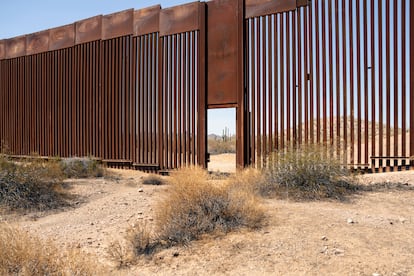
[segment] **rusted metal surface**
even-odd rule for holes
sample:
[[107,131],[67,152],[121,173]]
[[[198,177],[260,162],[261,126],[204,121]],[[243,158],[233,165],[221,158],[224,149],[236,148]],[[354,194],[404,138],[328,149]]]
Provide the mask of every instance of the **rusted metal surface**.
[[[414,65],[413,67],[414,61],[414,55],[411,54],[410,59],[410,87],[409,96],[410,94],[409,107],[411,111],[414,107]],[[414,136],[414,112],[410,112],[410,148],[409,146],[410,152],[409,156],[414,156],[414,144],[412,140]],[[414,6],[410,0],[409,2],[410,8],[409,12],[410,20],[409,18],[410,26],[414,26]],[[414,53],[414,28],[410,27],[410,53]]]
[[103,16],[102,21],[102,39],[107,40],[105,39],[110,39],[114,38],[133,34],[134,9],[131,9],[123,11]]
[[205,17],[205,3],[199,2],[195,2],[183,5],[165,9],[160,10],[160,18],[159,22],[160,28],[160,35],[163,36],[171,35],[201,29],[205,24],[205,20],[201,19]]
[[102,16],[100,15],[98,16],[97,16],[82,20],[75,23],[75,44],[80,44],[89,42],[97,40],[100,40],[102,37]]
[[19,37],[18,37],[6,40],[6,58],[10,59],[15,57],[24,56],[26,53],[26,36],[21,36]]
[[246,8],[245,17],[248,18],[273,14],[278,13],[295,10],[297,6],[296,0],[246,0],[245,4]]
[[[160,11],[160,43],[162,58],[160,62],[161,74],[159,78],[160,95],[160,130],[162,134],[160,150],[160,169],[167,169],[176,168],[192,164],[198,164],[206,168],[206,113],[207,108],[206,101],[206,62],[205,58],[206,52],[205,47],[206,43],[205,22],[205,4],[198,2]],[[170,22],[177,22],[176,26]]]
[[75,40],[75,24],[71,24],[60,27],[54,28],[49,30],[49,49],[50,51],[55,50],[66,48],[74,46]]
[[134,21],[133,25],[134,29],[134,34],[135,36],[158,32],[159,30],[159,16],[161,8],[161,6],[160,5],[156,5],[148,8],[137,10],[134,11]]
[[[351,166],[376,171],[396,170],[404,168],[408,162],[407,153],[408,142],[412,150],[412,115],[408,115],[412,102],[412,89],[409,93],[406,73],[407,67],[406,58],[410,51],[406,47],[407,39],[406,26],[410,24],[406,12],[407,4],[405,0],[398,4],[390,0],[373,1],[326,1],[316,0],[296,10],[294,15],[289,11],[269,15],[266,11],[253,15],[257,18],[246,19],[247,53],[248,61],[246,62],[249,116],[250,139],[249,139],[251,162],[259,166],[263,165],[267,155],[274,149],[279,149],[287,145],[295,145],[314,142],[323,143],[335,148],[335,154],[343,156],[344,161]],[[271,75],[273,85],[267,84]],[[274,49],[269,53],[266,49]],[[411,123],[408,129],[408,119]],[[269,29],[269,25],[275,26]]]
[[238,71],[240,67],[239,61],[240,51],[243,51],[238,41],[240,35],[239,30],[240,26],[239,21],[238,2],[233,0],[221,0],[215,1],[207,2],[208,14],[207,19],[207,23],[209,27],[207,33],[208,62],[207,67],[208,82],[207,102],[210,109],[215,105],[221,106],[227,104],[238,104],[238,86],[240,82]]
[[6,41],[4,40],[0,40],[0,60],[5,59],[6,57]]
[[158,93],[157,89],[158,85],[158,44],[159,38],[157,33],[153,33],[134,38],[135,60],[135,66],[136,86],[133,98],[135,103],[133,107],[136,111],[134,127],[136,127],[134,133],[137,137],[135,147],[135,153],[134,162],[138,164],[159,165],[159,143],[158,138],[159,120],[157,120],[159,111],[158,100]]
[[206,108],[236,107],[237,163],[238,168],[249,165],[265,166],[268,153],[289,146],[297,147],[311,143],[323,143],[352,167],[377,171],[398,170],[412,164],[409,156],[414,155],[414,112],[410,112],[414,104],[414,54],[413,28],[414,6],[408,1],[373,0],[293,1],[241,0],[217,0],[205,3],[196,2],[166,9],[156,6],[136,11],[130,10],[104,16],[97,16],[68,25],[24,36],[0,41],[0,139],[7,143],[13,154],[28,155],[35,152],[42,156],[77,156],[92,155],[107,162],[111,166],[131,167],[144,170],[167,170],[195,164],[206,167]]
[[30,55],[48,51],[49,49],[49,31],[47,30],[42,32],[31,34],[26,36],[26,55]]
[[[167,169],[184,166],[186,164],[195,164],[199,158],[201,144],[197,142],[199,133],[200,123],[197,123],[203,112],[200,108],[200,101],[199,86],[195,83],[199,83],[197,65],[200,58],[198,54],[200,50],[198,40],[199,33],[196,31],[161,37],[164,55],[162,68],[163,68],[161,79],[162,93],[161,118],[160,122],[161,124],[163,144],[160,165],[161,169]],[[187,79],[180,78],[185,75]],[[185,59],[181,58],[185,55]]]
[[236,111],[236,149],[238,154],[236,156],[236,165],[239,170],[250,164],[249,159],[248,152],[250,148],[248,141],[249,128],[248,111],[245,91],[247,82],[245,71],[245,65],[247,61],[246,53],[245,49],[247,42],[245,28],[246,24],[244,19],[245,17],[245,4],[244,0],[237,0],[238,6],[237,5],[238,26],[239,26],[237,31],[238,35],[238,42],[239,48],[237,61],[238,65],[237,75],[238,75],[237,87],[238,95],[238,107]]
[[307,6],[311,4],[311,0],[297,0],[296,2],[296,6],[298,7],[302,7]]

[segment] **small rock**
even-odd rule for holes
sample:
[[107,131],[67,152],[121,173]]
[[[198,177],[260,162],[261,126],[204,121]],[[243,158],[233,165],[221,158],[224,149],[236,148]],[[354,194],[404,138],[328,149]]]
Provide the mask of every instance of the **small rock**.
[[265,231],[264,234],[269,234],[270,232],[269,231]]
[[139,192],[143,192],[143,188],[139,188],[138,191]]
[[323,236],[322,235],[321,240],[326,241],[329,239],[325,236]]
[[179,256],[179,252],[174,252],[173,255],[173,257],[178,257]]
[[95,224],[92,222],[89,224],[93,226]]
[[373,273],[372,276],[381,276],[381,274],[377,273]]
[[401,217],[400,216],[399,221],[400,223],[404,224],[407,220],[405,218]]
[[355,222],[352,218],[348,218],[347,221],[348,224],[354,224]]
[[343,255],[344,254],[344,250],[335,248],[333,251],[334,254],[337,255]]
[[320,251],[320,253],[326,253],[328,249],[328,246],[324,246]]

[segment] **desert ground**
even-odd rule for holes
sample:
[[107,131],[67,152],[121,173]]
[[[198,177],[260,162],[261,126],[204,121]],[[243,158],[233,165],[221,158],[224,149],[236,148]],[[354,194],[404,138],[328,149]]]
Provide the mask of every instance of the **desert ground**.
[[[386,173],[360,176],[361,181],[366,185],[373,186],[372,190],[351,195],[344,201],[329,200],[323,201],[301,201],[270,199],[261,200],[266,214],[265,226],[257,230],[242,229],[231,233],[206,236],[185,246],[179,246],[160,251],[151,257],[143,257],[130,266],[120,269],[108,253],[111,243],[118,241],[122,243],[129,226],[138,223],[145,223],[150,225],[154,223],[154,210],[158,201],[162,200],[169,184],[157,186],[141,184],[145,173],[136,171],[109,169],[110,177],[91,179],[77,179],[67,180],[67,187],[73,195],[77,195],[77,200],[72,207],[46,213],[30,213],[19,215],[0,218],[46,240],[51,240],[61,247],[75,246],[96,258],[106,267],[111,275],[414,275],[414,171]],[[226,155],[213,157],[215,165],[223,171],[234,156]]]

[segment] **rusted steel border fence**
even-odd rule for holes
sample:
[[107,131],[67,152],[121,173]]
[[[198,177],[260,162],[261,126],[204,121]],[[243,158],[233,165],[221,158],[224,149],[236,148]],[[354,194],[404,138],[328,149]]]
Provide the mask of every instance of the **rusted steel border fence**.
[[376,171],[405,168],[412,165],[410,157],[414,155],[414,122],[412,109],[414,99],[414,5],[406,0],[312,0],[215,0],[208,2],[196,2],[166,9],[156,6],[139,10],[128,10],[109,15],[92,17],[72,24],[28,35],[0,41],[0,139],[6,143],[13,154],[28,155],[35,152],[43,156],[96,156],[111,165],[119,165],[147,170],[161,170],[196,164],[206,167],[206,108],[237,107],[237,161],[239,168],[251,164],[263,166],[269,153],[278,149],[312,143],[320,143],[329,146],[351,166]]
[[413,29],[413,4],[405,0],[360,1],[356,0],[314,0],[289,6],[287,1],[284,7],[278,6],[275,1],[273,6],[259,12],[248,12],[246,18],[246,58],[249,123],[250,161],[260,166],[265,162],[268,154],[275,150],[310,143],[319,143],[331,148],[352,167],[379,171],[406,168],[413,153],[412,128],[413,87],[406,78],[412,76],[413,68],[407,61],[413,48],[413,37],[409,35],[408,28]]
[[26,155],[36,153],[42,156],[59,156],[63,157],[92,155],[111,165],[131,167],[147,170],[170,169],[191,164],[205,165],[205,68],[204,64],[205,48],[205,4],[199,2],[163,10],[158,6],[135,11],[129,10],[109,15],[90,18],[73,24],[21,37],[0,41],[0,138],[9,148],[11,154]]

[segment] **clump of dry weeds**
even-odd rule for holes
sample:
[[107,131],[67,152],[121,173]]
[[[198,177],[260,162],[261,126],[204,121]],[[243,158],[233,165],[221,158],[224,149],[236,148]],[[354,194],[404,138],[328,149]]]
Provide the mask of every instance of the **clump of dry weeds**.
[[184,168],[172,173],[169,182],[170,186],[164,199],[158,204],[155,219],[156,224],[153,231],[149,231],[147,227],[139,226],[131,229],[129,239],[133,246],[136,255],[148,254],[152,253],[158,249],[187,243],[200,238],[203,234],[220,233],[226,233],[242,227],[254,229],[260,227],[264,218],[264,212],[255,195],[247,186],[239,186],[226,183],[215,183],[207,180],[208,176],[206,171],[197,167]]
[[66,204],[66,196],[62,187],[63,174],[57,161],[46,161],[38,159],[34,159],[29,162],[15,162],[8,159],[7,156],[0,154],[0,205],[8,209],[13,210],[32,209],[39,210],[52,209]]
[[224,232],[228,232],[240,227],[244,227],[255,228],[259,227],[263,217],[263,213],[254,196],[242,188],[236,189],[232,186],[224,184],[216,184],[207,181],[207,172],[200,168],[196,167],[194,168],[185,168],[173,173],[170,180],[171,186],[167,198],[159,204],[157,215],[157,226],[161,239],[171,242],[173,244],[182,244],[198,238],[203,234],[217,231]]
[[146,185],[163,185],[165,183],[164,179],[160,176],[155,174],[150,174],[142,179],[142,183]]
[[339,199],[344,199],[344,196],[356,191],[357,187],[355,178],[341,161],[341,158],[335,154],[332,150],[325,146],[306,146],[298,149],[290,148],[284,149],[269,156],[267,162],[267,166],[263,171],[265,178],[264,182],[259,183],[260,189],[262,194],[284,198],[303,199],[307,200],[328,198]]
[[61,164],[62,170],[64,174],[67,178],[81,178],[98,177],[102,177],[104,174],[104,169],[102,165],[95,159],[90,157],[85,157],[81,158],[77,157],[70,158],[66,158],[61,160]]
[[5,223],[0,223],[0,275],[102,275],[104,272],[101,267],[78,249],[74,248],[66,250],[59,249],[51,242],[45,242],[36,237],[31,236],[20,229],[11,226]]

